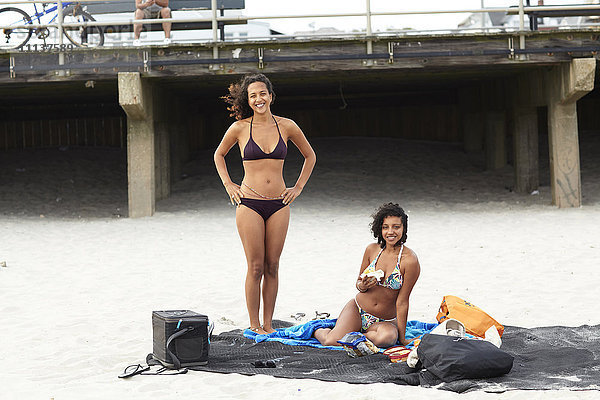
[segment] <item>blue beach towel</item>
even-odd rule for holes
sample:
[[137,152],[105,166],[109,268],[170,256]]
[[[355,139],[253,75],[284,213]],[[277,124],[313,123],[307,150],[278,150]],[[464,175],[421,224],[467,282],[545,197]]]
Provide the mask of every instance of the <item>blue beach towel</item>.
[[[247,328],[243,333],[244,336],[257,342],[270,341],[276,341],[287,345],[296,346],[306,346],[336,350],[343,350],[342,346],[324,346],[313,337],[314,331],[321,328],[334,328],[337,319],[321,319],[309,321],[300,325],[279,329],[272,333],[264,335],[260,335]],[[405,336],[407,339],[412,340],[421,336],[435,328],[439,324],[435,323],[428,323],[414,320],[407,322],[407,326]],[[412,348],[412,343],[405,347]]]
[[[407,325],[405,334],[405,338],[412,341],[415,339],[419,338],[425,334],[431,331],[440,324],[436,323],[428,323],[415,320],[407,321]],[[412,349],[414,346],[413,341],[405,347]]]
[[247,328],[243,333],[245,337],[256,341],[257,343],[265,341],[277,341],[287,345],[298,346],[306,346],[336,350],[343,350],[343,348],[339,346],[325,346],[312,336],[316,329],[325,328],[334,328],[337,319],[316,319],[303,324],[281,329],[277,329],[276,332],[264,335],[260,335]]

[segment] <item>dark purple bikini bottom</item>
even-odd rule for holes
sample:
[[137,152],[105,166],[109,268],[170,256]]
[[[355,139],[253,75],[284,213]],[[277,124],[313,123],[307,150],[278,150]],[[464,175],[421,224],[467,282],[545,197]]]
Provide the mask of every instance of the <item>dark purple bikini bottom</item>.
[[251,209],[257,213],[266,221],[268,220],[270,216],[282,208],[286,206],[286,204],[284,204],[282,199],[265,200],[259,199],[241,198],[241,204]]

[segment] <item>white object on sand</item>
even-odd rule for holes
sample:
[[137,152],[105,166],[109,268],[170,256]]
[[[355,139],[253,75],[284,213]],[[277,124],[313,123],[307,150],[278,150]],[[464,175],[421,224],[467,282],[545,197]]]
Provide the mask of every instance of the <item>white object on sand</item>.
[[465,337],[466,331],[463,323],[455,319],[451,318],[445,320],[430,332],[431,334],[435,334],[451,336],[460,337]]
[[411,368],[415,368],[417,363],[418,363],[419,359],[417,351],[417,350],[416,346],[409,354],[407,359],[406,361],[407,365]]
[[492,325],[485,333],[484,341],[485,340],[489,342],[490,342],[500,349],[502,342],[502,341],[498,331],[495,325]]

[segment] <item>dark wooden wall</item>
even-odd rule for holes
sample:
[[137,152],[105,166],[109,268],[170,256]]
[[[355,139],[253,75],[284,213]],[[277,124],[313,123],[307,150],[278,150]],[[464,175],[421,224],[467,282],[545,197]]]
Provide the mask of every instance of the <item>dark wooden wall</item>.
[[126,122],[124,117],[106,117],[70,118],[64,119],[0,120],[0,150],[70,146],[91,146],[126,147]]
[[[460,142],[462,138],[459,126],[460,115],[456,105],[434,105],[432,106],[400,106],[352,108],[341,109],[337,108],[325,109],[287,109],[283,107],[273,107],[273,112],[277,115],[285,116],[294,120],[309,138],[339,136],[392,137],[410,139],[449,142]],[[190,149],[192,153],[197,151],[216,147],[227,129],[234,119],[227,116],[226,112],[216,110],[205,114],[198,113],[191,116],[188,125],[190,136]]]
[[[372,107],[364,106],[299,109],[290,106],[295,102],[289,101],[287,105],[273,106],[274,113],[294,119],[303,130],[308,137],[354,136],[381,137],[393,137],[407,139],[446,142],[462,142],[462,133],[460,129],[460,110],[456,104],[424,104],[410,105],[404,104]],[[126,147],[126,116],[113,114],[108,116],[86,116],[78,118],[72,115],[68,118],[56,119],[46,118],[34,119],[21,117],[13,119],[8,115],[0,117],[0,151],[14,149],[67,146],[89,146]],[[234,120],[226,114],[225,106],[214,107],[196,106],[191,104],[186,124],[182,127],[187,130],[188,144],[188,154],[193,157],[196,152],[216,147],[227,128]],[[579,130],[600,130],[600,94],[595,91],[578,102]]]

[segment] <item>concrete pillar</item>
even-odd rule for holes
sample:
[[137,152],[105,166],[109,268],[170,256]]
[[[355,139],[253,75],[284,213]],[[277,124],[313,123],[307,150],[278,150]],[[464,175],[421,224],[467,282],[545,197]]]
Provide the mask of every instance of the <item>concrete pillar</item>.
[[137,73],[118,73],[119,102],[127,115],[128,198],[129,202],[129,217],[134,218],[154,215],[155,207],[155,192],[156,188],[155,169],[155,130],[153,114],[153,98],[151,85]]
[[576,101],[593,89],[596,63],[594,58],[587,59],[573,59],[570,64],[556,67],[548,73],[546,85],[552,88],[548,95],[548,120],[550,152],[551,187],[553,204],[561,208],[566,207],[581,207],[581,183]]
[[538,142],[538,131],[537,108],[532,106],[515,108],[513,112],[513,130],[514,152],[515,191],[521,193],[530,193],[538,188],[539,184],[539,165]]
[[506,135],[505,128],[506,124],[504,112],[493,111],[485,114],[485,156],[486,160],[485,162],[487,170],[493,170],[503,168],[506,164]]
[[475,112],[473,113],[466,113],[462,115],[463,119],[462,123],[463,129],[463,145],[465,153],[478,153],[483,150],[484,134],[484,120],[482,112]]
[[581,207],[581,182],[576,103],[562,104],[558,102],[551,102],[548,109],[549,117],[549,138],[550,168],[552,199],[553,204],[561,208],[566,207]]

